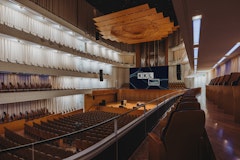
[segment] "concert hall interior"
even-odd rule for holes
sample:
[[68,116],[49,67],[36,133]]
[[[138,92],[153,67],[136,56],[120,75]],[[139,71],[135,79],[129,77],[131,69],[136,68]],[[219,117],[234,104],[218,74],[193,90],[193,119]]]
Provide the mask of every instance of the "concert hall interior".
[[222,1],[192,0],[120,0],[116,1],[102,0],[0,0],[0,156],[0,160],[91,160],[240,160],[240,41],[239,0]]

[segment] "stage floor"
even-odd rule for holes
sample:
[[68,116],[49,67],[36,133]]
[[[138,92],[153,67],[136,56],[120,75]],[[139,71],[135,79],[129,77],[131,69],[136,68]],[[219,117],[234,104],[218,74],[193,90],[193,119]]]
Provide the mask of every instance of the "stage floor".
[[[123,107],[129,109],[133,109],[133,107],[136,107],[138,103],[141,104],[146,103],[143,101],[127,101],[126,105]],[[107,105],[105,106],[110,107],[119,108],[120,105],[121,107],[121,101],[117,102],[107,103]],[[155,103],[149,103],[151,104],[147,104],[146,107],[147,110],[154,109],[152,108],[156,107],[157,104]],[[141,107],[140,109],[139,107],[139,110],[143,110],[144,108],[145,107]]]

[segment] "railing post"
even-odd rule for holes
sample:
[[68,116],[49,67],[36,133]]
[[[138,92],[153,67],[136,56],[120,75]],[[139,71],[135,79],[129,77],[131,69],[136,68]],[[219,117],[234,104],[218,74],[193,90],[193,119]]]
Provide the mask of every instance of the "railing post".
[[34,160],[34,156],[35,158],[34,153],[34,143],[32,143],[32,160]]
[[145,104],[143,105],[144,109],[144,119],[145,123],[144,121],[145,125],[144,123],[144,130],[146,136],[147,133],[147,128],[146,115],[145,116],[146,112],[146,105]]
[[116,144],[116,154],[115,159],[118,160],[118,146],[117,133],[118,128],[117,125],[117,118],[115,118],[114,121],[114,131],[116,142],[115,140]]
[[116,136],[117,134],[117,129],[118,131],[117,124],[117,119],[114,119],[114,132]]

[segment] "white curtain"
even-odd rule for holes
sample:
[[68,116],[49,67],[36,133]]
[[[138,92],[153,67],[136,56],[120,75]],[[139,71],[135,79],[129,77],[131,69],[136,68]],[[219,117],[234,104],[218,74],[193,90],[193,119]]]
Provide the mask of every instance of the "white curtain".
[[14,114],[17,115],[21,112],[25,114],[27,112],[26,111],[30,113],[32,110],[35,111],[40,109],[47,108],[49,112],[53,113],[69,112],[78,109],[82,109],[84,106],[84,95],[80,94],[78,95],[74,95],[68,96],[58,97],[51,99],[43,100],[39,100],[27,102],[23,102],[7,104],[0,104],[0,118],[2,118],[4,112],[8,113],[9,115],[10,116]]
[[19,43],[17,40],[6,38],[8,37],[0,37],[0,50],[1,52],[0,56],[2,61],[9,61],[13,63],[17,63],[37,66],[44,67],[70,70],[82,72],[98,73],[99,71],[99,66],[103,66],[105,67],[108,74],[111,74],[111,65],[108,65],[104,63],[84,58],[73,56],[70,54],[47,48],[46,48],[36,45],[27,44],[20,41]]
[[30,33],[36,36],[50,40],[58,43],[78,50],[83,51],[79,44],[83,43],[82,41],[74,37],[75,35],[69,32],[65,32],[63,28],[61,28],[61,26],[52,24],[47,22],[46,18],[41,17],[34,15],[30,16],[20,12],[25,10],[23,9],[25,8],[20,8],[19,11],[13,9],[2,5],[0,5],[0,21],[2,24],[4,23],[9,26],[17,29],[22,30],[28,33]]
[[[0,60],[13,63],[17,63],[42,67],[54,68],[58,69],[73,70],[81,72],[92,72],[99,73],[99,69],[103,69],[104,74],[112,75],[112,66],[108,64],[71,55],[67,53],[44,47],[6,36],[0,36]],[[26,12],[25,8],[21,8],[17,5],[18,9],[9,8],[0,4],[0,23],[19,30],[23,30],[25,32],[63,45],[84,52],[90,51],[89,52],[94,55],[117,61],[119,61],[119,53],[113,51],[113,50],[102,47],[94,43],[88,43],[79,38],[79,36],[65,28],[46,19],[39,15],[30,15],[29,13],[25,14]],[[48,76],[15,74],[10,74],[0,73],[0,80],[6,84],[13,83],[13,84],[26,82],[27,84],[32,83],[34,84],[39,83],[51,83],[54,89],[68,89],[72,88],[79,89],[107,88],[112,87],[109,79],[104,79],[104,81],[100,81],[99,78],[61,77]],[[78,108],[82,108],[84,103],[84,99],[83,95],[77,95],[73,96],[59,97],[51,99],[10,104],[4,104],[0,106],[0,114],[4,111],[6,111],[10,114],[28,111],[42,108],[43,107],[47,107],[49,111],[59,113],[65,110],[68,110],[73,107]]]
[[59,77],[52,76],[49,78],[51,81],[51,85],[52,83],[53,88],[58,89],[90,89],[107,88],[112,88],[111,84],[109,79],[104,79],[104,81],[100,81],[99,78],[91,78],[73,77],[63,77],[65,76]]
[[[222,76],[226,74],[230,74],[232,72],[240,72],[240,56],[237,56],[231,59],[225,63],[219,66],[220,71],[220,75],[217,76]],[[217,69],[214,70],[217,72]]]

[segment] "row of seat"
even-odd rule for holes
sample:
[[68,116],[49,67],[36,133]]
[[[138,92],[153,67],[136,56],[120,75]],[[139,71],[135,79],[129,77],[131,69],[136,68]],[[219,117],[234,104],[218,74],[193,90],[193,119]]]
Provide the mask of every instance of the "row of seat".
[[[9,153],[16,156],[15,157],[15,158],[18,157],[18,159],[31,160],[33,159],[32,154],[34,154],[34,159],[37,160],[60,160],[60,158],[59,157],[55,157],[51,155],[47,154],[44,153],[37,150],[33,150],[30,148],[21,148],[23,149],[19,149],[13,150]],[[0,137],[0,141],[1,141],[0,145],[0,149],[3,149],[15,147],[19,145],[15,142],[9,139],[5,138],[1,136]],[[6,153],[4,152],[0,153],[0,157],[2,157],[2,154],[3,154],[4,157]]]
[[49,83],[43,83],[39,84],[39,83],[34,84],[30,82],[28,85],[26,82],[22,83],[16,82],[18,83],[14,84],[11,82],[8,83],[10,84],[6,84],[3,82],[1,82],[1,85],[0,92],[15,91],[27,91],[44,90],[48,90],[52,89],[52,85]]
[[[34,146],[34,149],[44,153],[46,154],[50,154],[55,157],[58,157],[62,159],[70,156],[73,155],[73,152],[69,151],[66,151],[66,150],[59,147],[57,147],[53,145],[50,145],[45,143],[43,144],[38,144]],[[21,145],[28,144],[35,142],[34,140],[29,138],[23,137],[23,136],[16,133],[10,130],[5,128],[5,138],[9,139]]]
[[240,88],[239,90],[240,84],[240,72],[234,72],[229,75],[220,76],[213,79],[211,81],[206,87],[206,98],[210,101],[214,103],[220,109],[224,111],[224,113],[235,116],[234,117],[234,121],[238,123],[240,123],[240,102],[239,98],[240,94]]
[[216,77],[212,79],[211,80],[209,84],[210,85],[226,85],[233,86],[240,85],[240,72],[231,72],[233,73],[221,76]]
[[186,87],[184,82],[169,82],[168,84],[168,88],[171,89],[185,89]]
[[[1,149],[32,143],[37,141],[51,138],[68,133],[70,133],[83,128],[89,127],[103,121],[118,115],[120,114],[100,111],[90,111],[92,112],[79,113],[57,119],[49,120],[46,122],[41,121],[40,125],[39,123],[33,122],[33,126],[30,126],[30,124],[25,124],[24,131],[24,136],[18,134],[6,128],[5,129],[5,137],[2,137],[4,142],[0,147]],[[77,152],[85,149],[96,143],[109,135],[113,133],[114,127],[112,120],[111,122],[105,124],[100,126],[75,135],[63,138],[49,143],[39,144],[34,146],[34,152],[35,156],[40,156],[34,159],[50,159],[63,159],[70,156],[75,153],[75,150],[67,151],[65,150],[67,144],[68,148],[76,148]],[[31,148],[23,148],[25,149],[20,149],[16,152],[13,150],[8,152],[0,153],[0,160],[2,157],[6,157],[9,159],[30,159],[31,155],[30,150],[32,154]],[[128,123],[138,116],[126,115],[118,118],[118,128],[120,128]],[[23,156],[24,154],[28,154],[28,156]]]
[[21,112],[19,114],[15,114],[15,113],[10,116],[7,112],[3,112],[3,113],[0,123],[5,123],[13,121],[22,119],[31,120],[33,119],[42,117],[47,116],[51,114],[48,110],[47,108],[40,108],[42,109],[32,110],[30,112],[26,111],[25,114]]
[[204,154],[200,151],[202,151],[201,144],[204,143],[203,139],[205,132],[205,112],[201,109],[200,104],[194,94],[190,92],[186,92],[183,96],[179,98],[177,102],[169,109],[161,119],[159,123],[153,130],[153,131],[148,134],[149,144],[149,160],[155,160],[160,159],[167,160],[165,159],[172,160],[180,159],[189,160],[193,160],[204,159]]
[[[77,114],[60,118],[59,119],[49,120],[46,122],[41,121],[41,124],[33,123],[33,127],[26,124],[24,130],[27,135],[37,140],[41,140],[54,137],[54,136],[58,136],[73,132],[82,129],[95,125],[106,120],[114,117],[119,115],[119,114],[107,112],[99,111],[89,111],[91,112],[81,113]],[[68,137],[63,138],[62,142],[70,146],[75,145],[78,151],[83,150],[92,145],[98,142],[109,135],[114,132],[114,123],[111,121],[100,126]],[[126,115],[126,116],[122,116],[117,120],[118,128],[120,128],[127,124],[138,116]],[[61,146],[60,142],[56,142],[55,145]]]

